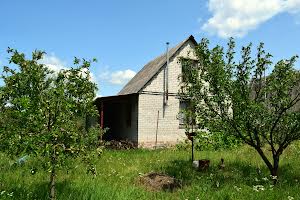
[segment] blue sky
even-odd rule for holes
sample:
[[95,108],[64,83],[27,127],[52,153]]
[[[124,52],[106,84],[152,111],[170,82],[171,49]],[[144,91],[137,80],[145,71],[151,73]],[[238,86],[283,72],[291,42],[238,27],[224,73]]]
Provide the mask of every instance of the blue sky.
[[99,61],[92,66],[93,80],[99,84],[98,96],[115,95],[133,75],[137,72],[148,62],[165,51],[165,42],[170,42],[171,47],[193,34],[198,42],[203,37],[207,37],[213,45],[225,45],[229,36],[235,37],[238,47],[253,42],[255,46],[261,41],[265,43],[265,47],[274,57],[274,61],[297,54],[300,55],[300,0],[253,0],[249,1],[237,0],[129,0],[126,1],[118,0],[103,1],[91,0],[80,1],[68,0],[53,0],[49,1],[31,0],[24,1],[10,0],[2,0],[0,4],[0,66],[7,64],[8,55],[6,51],[7,47],[11,47],[30,55],[33,50],[38,49],[46,51],[47,55],[43,62],[55,69],[63,68],[71,65],[74,56],[90,59],[95,57]]

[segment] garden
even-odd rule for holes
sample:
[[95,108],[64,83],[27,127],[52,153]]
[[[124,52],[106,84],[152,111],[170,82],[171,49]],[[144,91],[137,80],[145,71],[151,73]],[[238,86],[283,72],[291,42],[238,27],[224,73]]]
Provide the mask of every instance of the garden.
[[[86,199],[181,199],[195,200],[200,199],[299,199],[300,181],[300,157],[299,144],[295,143],[286,150],[282,157],[280,172],[278,183],[274,186],[268,170],[261,159],[254,150],[246,146],[241,146],[233,149],[214,151],[216,150],[195,151],[195,159],[201,159],[205,158],[211,161],[210,166],[207,170],[201,171],[195,170],[192,166],[190,158],[190,146],[181,145],[177,148],[152,150],[105,150],[104,154],[95,160],[95,165],[97,172],[96,176],[87,172],[85,165],[78,161],[72,161],[69,169],[60,170],[58,173],[59,180],[57,182],[57,199],[81,200]],[[9,159],[3,154],[1,154],[0,169],[0,199],[48,199],[48,183],[49,172],[45,171],[41,163],[38,158],[28,157],[25,163],[21,164]],[[172,190],[155,190],[139,181],[141,177],[150,172],[157,172],[165,174],[175,178],[180,182],[180,186]],[[224,158],[225,165],[224,169],[219,169],[220,158]]]

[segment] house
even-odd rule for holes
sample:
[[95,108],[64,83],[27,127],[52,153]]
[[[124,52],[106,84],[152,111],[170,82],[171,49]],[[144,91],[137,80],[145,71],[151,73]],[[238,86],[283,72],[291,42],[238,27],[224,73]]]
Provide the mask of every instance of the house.
[[179,61],[180,56],[193,59],[195,58],[193,51],[197,43],[192,35],[179,44],[167,51],[144,66],[124,87],[116,96],[109,96],[97,98],[96,102],[100,115],[100,123],[101,127],[107,127],[110,129],[103,138],[109,140],[129,140],[138,146],[149,147],[156,145],[163,145],[174,144],[186,138],[184,126],[182,126],[182,122],[179,118],[180,107],[184,106],[179,97],[178,93],[180,86],[180,76],[182,72],[181,65]]

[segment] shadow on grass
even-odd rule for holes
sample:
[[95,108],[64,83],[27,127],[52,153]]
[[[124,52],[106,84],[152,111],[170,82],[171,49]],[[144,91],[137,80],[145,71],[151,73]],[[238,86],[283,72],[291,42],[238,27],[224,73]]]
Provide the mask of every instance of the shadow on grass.
[[[220,170],[217,165],[211,165],[208,169],[203,171],[199,171],[193,168],[191,161],[187,160],[175,160],[166,165],[161,167],[161,170],[165,173],[178,179],[182,182],[183,185],[200,184],[210,184],[213,186],[219,187],[219,185],[239,185],[241,184],[251,186],[256,185],[273,184],[269,174],[269,170],[264,166],[260,168],[251,164],[239,161],[228,162],[224,170]],[[293,181],[296,185],[298,179],[300,183],[300,176],[298,171],[292,170],[287,170],[291,168],[287,165],[283,165],[280,169],[279,183],[282,184]]]
[[[20,184],[18,187],[10,188],[6,188],[7,192],[1,196],[0,195],[0,199],[7,197],[7,199],[26,199],[30,200],[35,199],[41,200],[46,199],[44,200],[49,199],[49,183],[47,182],[41,182],[43,183],[35,184],[26,187],[22,187]],[[56,189],[57,199],[74,199],[75,196],[76,198],[77,199],[81,199],[82,193],[81,194],[82,191],[75,188],[71,186],[70,182],[66,180],[66,181],[56,183]]]

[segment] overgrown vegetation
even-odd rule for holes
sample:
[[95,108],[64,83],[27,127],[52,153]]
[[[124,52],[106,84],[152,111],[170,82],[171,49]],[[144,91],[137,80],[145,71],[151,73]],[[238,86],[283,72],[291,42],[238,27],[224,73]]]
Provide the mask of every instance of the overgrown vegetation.
[[[197,154],[195,159],[209,159],[211,164],[208,170],[199,172],[192,168],[190,160],[190,146],[186,143],[173,149],[152,151],[146,150],[127,150],[122,145],[116,146],[110,141],[111,147],[124,150],[108,150],[106,155],[99,157],[102,151],[99,145],[99,140],[104,131],[97,127],[87,128],[87,116],[97,114],[93,101],[95,94],[96,86],[91,80],[89,69],[91,61],[75,59],[73,68],[65,69],[55,73],[39,62],[44,53],[39,51],[33,52],[31,59],[27,59],[24,54],[9,48],[11,66],[5,66],[3,75],[4,85],[0,87],[0,152],[0,193],[1,199],[70,199],[244,199],[287,199],[300,198],[299,145],[294,142],[300,138],[300,93],[299,89],[300,75],[293,67],[297,56],[278,62],[269,76],[264,77],[264,72],[271,63],[270,59],[271,55],[264,52],[262,43],[258,48],[257,58],[251,59],[251,44],[241,50],[242,60],[238,63],[234,63],[234,41],[230,40],[226,54],[220,46],[209,49],[207,40],[203,39],[196,49],[196,55],[200,63],[186,59],[182,60],[182,65],[186,73],[182,89],[182,98],[189,102],[189,106],[185,113],[187,128],[198,133],[195,137]],[[152,192],[138,182],[138,177],[152,171],[172,176],[184,187],[171,191]],[[221,158],[225,160],[226,167],[218,167]],[[281,158],[282,166],[279,170],[279,158]],[[246,143],[253,148],[242,146]],[[50,181],[45,181],[50,177]]]
[[[191,200],[202,199],[247,199],[251,200],[262,199],[299,199],[300,181],[300,155],[299,146],[292,144],[282,155],[279,179],[277,185],[273,187],[273,183],[266,166],[254,150],[245,146],[239,147],[238,149],[222,151],[196,151],[195,156],[196,159],[211,159],[210,168],[206,171],[198,172],[192,168],[190,160],[190,149],[184,150],[169,149],[152,151],[148,150],[105,150],[105,152],[101,157],[94,160],[97,171],[97,177],[86,175],[86,166],[80,162],[80,158],[76,161],[70,163],[70,169],[63,169],[58,172],[59,179],[57,181],[58,199],[63,200],[85,200],[110,199],[114,200],[139,199],[187,199]],[[15,160],[11,160],[6,156],[2,154],[0,157],[0,199],[26,199],[30,200],[35,199],[48,199],[47,180],[49,173],[41,169],[41,164],[38,159],[34,157],[30,157],[24,165],[13,165]],[[174,177],[182,182],[182,187],[172,192],[166,191],[152,192],[138,182],[139,177],[152,171],[163,173]],[[221,158],[225,159],[225,167],[222,171],[218,167]],[[32,168],[36,168],[36,172],[32,173]],[[271,151],[266,155],[271,157]]]
[[[237,148],[243,145],[243,141],[231,135],[225,134],[221,132],[214,132],[200,131],[196,131],[196,136],[194,136],[194,148],[199,151],[205,151],[209,150],[214,151],[228,150]],[[176,148],[181,149],[186,149],[191,148],[191,141],[187,139],[183,141],[176,144]]]
[[[180,61],[185,72],[181,90],[181,97],[189,102],[187,117],[187,124],[193,125],[188,129],[193,129],[193,126],[211,133],[223,133],[234,136],[255,149],[267,166],[272,176],[277,177],[278,173],[280,157],[284,151],[292,142],[300,139],[300,73],[295,70],[294,65],[298,56],[294,56],[289,59],[282,60],[275,64],[270,74],[266,77],[265,74],[271,64],[271,54],[265,52],[263,42],[257,48],[256,58],[252,58],[251,49],[251,44],[241,49],[241,57],[236,63],[235,50],[235,41],[231,38],[228,43],[228,48],[225,52],[223,47],[217,46],[211,49],[209,47],[209,41],[205,38],[195,47],[195,55],[199,63],[195,64],[195,60],[183,59]],[[270,150],[272,154],[271,158],[266,155],[266,149]]]
[[[100,128],[88,129],[86,125],[87,116],[93,116],[97,115],[96,107],[92,104],[95,96],[96,86],[91,80],[89,69],[91,62],[86,60],[74,59],[74,67],[55,72],[39,62],[42,58],[45,52],[37,51],[33,52],[31,59],[27,59],[24,54],[12,49],[7,49],[10,56],[9,62],[11,66],[3,66],[3,73],[1,77],[4,81],[4,85],[0,87],[0,150],[15,159],[21,156],[17,163],[22,163],[26,161],[27,157],[37,157],[45,170],[49,172],[50,179],[49,190],[49,195],[51,199],[56,199],[56,184],[57,170],[66,166],[68,157],[80,157],[89,165],[89,169],[94,175],[96,172],[90,157],[94,156],[93,152],[97,147],[98,138],[101,133]],[[99,148],[95,155],[101,153]]]
[[195,137],[195,148],[198,150],[217,150],[215,151],[230,149],[236,148],[242,145],[243,144],[242,140],[238,139],[235,137],[231,135],[225,134],[222,132],[213,132],[213,133],[205,131],[199,131]]

